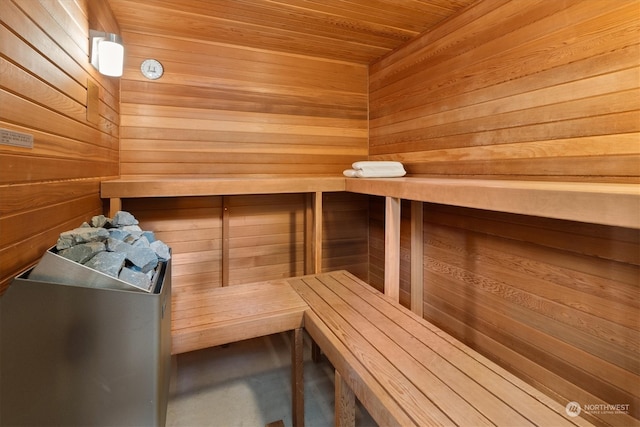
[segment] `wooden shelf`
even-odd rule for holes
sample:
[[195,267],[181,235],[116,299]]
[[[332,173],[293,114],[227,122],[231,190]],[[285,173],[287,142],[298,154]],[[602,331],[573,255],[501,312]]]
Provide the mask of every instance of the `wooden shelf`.
[[414,178],[346,178],[345,190],[351,192],[488,210],[520,214],[631,228],[640,229],[640,185],[631,184],[584,183],[562,182],[482,180],[470,179]]
[[222,195],[262,194],[323,192],[332,191],[345,191],[345,180],[341,177],[331,177],[322,176],[318,177],[246,178],[162,178],[158,179],[128,178],[106,181],[101,182],[101,198],[118,198],[170,197]]
[[126,178],[101,182],[101,197],[112,199],[154,197],[294,193],[305,193],[343,191],[489,210],[591,223],[640,229],[640,185],[632,184],[586,183],[530,181],[429,178],[408,177],[400,178],[350,178],[321,176],[317,177],[222,178],[170,178],[158,179]]

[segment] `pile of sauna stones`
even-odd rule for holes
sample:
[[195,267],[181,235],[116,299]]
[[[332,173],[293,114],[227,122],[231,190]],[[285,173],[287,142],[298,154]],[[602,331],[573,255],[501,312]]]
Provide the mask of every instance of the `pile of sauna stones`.
[[160,262],[168,261],[171,255],[169,247],[161,241],[156,239],[153,232],[141,230],[137,219],[130,213],[124,211],[118,211],[113,218],[108,218],[103,215],[94,216],[89,223],[85,222],[78,228],[61,233],[56,245],[57,254],[65,258],[133,285],[139,288],[149,289],[158,266]]

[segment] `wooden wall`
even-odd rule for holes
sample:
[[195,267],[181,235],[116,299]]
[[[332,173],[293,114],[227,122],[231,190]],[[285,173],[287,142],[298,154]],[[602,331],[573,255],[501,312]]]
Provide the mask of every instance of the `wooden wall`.
[[[636,230],[425,204],[424,287],[424,314],[445,329],[516,372],[528,381],[569,401],[577,401],[583,405],[596,403],[629,404],[631,416],[640,417],[640,283],[640,235]],[[599,418],[612,425],[638,425],[622,415],[600,414]]]
[[[192,292],[199,289],[254,282],[302,275],[308,272],[305,263],[310,245],[305,244],[306,212],[309,205],[305,194],[226,196],[124,200],[123,208],[135,213],[144,229],[154,230],[158,238],[170,245],[174,253],[172,267],[174,289],[178,292]],[[325,193],[323,199],[323,271],[346,269],[366,280],[368,271],[367,249],[368,245],[367,234],[368,202],[365,196],[346,193]]]
[[[88,28],[118,32],[118,26],[105,2],[66,2],[19,0],[2,0],[0,4],[0,128],[33,135],[33,149],[0,144],[0,294],[6,289],[15,275],[38,260],[47,249],[55,243],[60,232],[77,227],[84,221],[103,212],[99,191],[99,180],[118,175],[119,80],[103,77],[88,63]],[[87,88],[90,81],[98,86],[97,120],[87,121]]]
[[[121,133],[121,175],[189,176],[272,175],[299,175],[338,174],[354,161],[367,156],[367,69],[365,65],[201,41],[147,36],[139,33],[123,33],[127,48],[125,73],[122,80]],[[140,63],[146,58],[156,58],[164,65],[165,75],[157,81],[146,80],[139,71]]]
[[[627,182],[640,181],[640,46],[640,3],[633,1],[482,1],[370,67],[370,152],[372,158],[403,160],[410,174],[478,178]],[[630,415],[597,414],[599,424],[635,425],[640,417],[640,231],[468,209],[424,204],[424,316],[535,385],[580,404],[612,403],[630,404]],[[371,199],[371,282],[381,284],[383,200]],[[403,205],[401,284],[401,301],[408,305],[409,209]]]
[[640,54],[638,22],[639,6],[636,0],[559,1],[482,1],[396,52],[372,64],[370,76],[370,155],[375,158],[403,160],[411,174],[558,180],[637,182],[640,174],[640,91],[638,87]]

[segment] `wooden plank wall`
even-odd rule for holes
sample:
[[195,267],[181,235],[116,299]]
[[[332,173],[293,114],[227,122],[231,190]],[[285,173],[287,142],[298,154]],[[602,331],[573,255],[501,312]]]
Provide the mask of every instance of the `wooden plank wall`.
[[305,194],[286,194],[279,195],[239,196],[225,197],[225,214],[229,216],[228,255],[229,284],[237,284],[255,282],[269,278],[294,276],[304,274],[305,262],[305,212],[304,208]]
[[638,21],[639,7],[637,0],[565,1],[561,2],[488,0],[480,2],[393,54],[371,65],[370,81],[370,153],[373,159],[396,159],[404,162],[411,174],[556,180],[638,182],[640,157],[640,88],[640,54]]
[[[640,414],[640,286],[640,237],[638,231],[580,223],[425,204],[424,288],[424,314],[445,329],[521,375],[527,380],[564,398],[581,404],[618,403],[630,405],[630,413],[637,418]],[[599,418],[611,425],[638,425],[623,415],[598,414]]]
[[[238,175],[301,175],[338,174],[354,161],[367,156],[367,69],[364,65],[200,41],[165,37],[153,37],[137,33],[123,33],[127,48],[125,73],[122,80],[121,143],[121,175],[184,176],[208,177]],[[157,81],[147,81],[138,70],[144,58],[156,58],[164,65],[165,75]]]
[[[281,195],[266,195],[129,199],[123,200],[123,209],[134,212],[143,229],[154,230],[157,237],[167,243],[173,250],[172,273],[174,292],[192,292],[205,288],[255,282],[305,274],[306,247],[305,242],[305,194],[285,194]],[[362,278],[367,278],[368,218],[367,200],[365,196],[346,193],[325,193],[323,199],[323,271],[346,269]]]
[[323,193],[323,248],[322,271],[330,271],[344,269],[349,271],[363,280],[368,280],[368,227],[369,208],[367,196],[349,193],[339,192],[335,193]]
[[[60,232],[76,227],[104,211],[99,195],[99,181],[118,175],[119,80],[103,77],[88,63],[88,28],[118,32],[118,26],[105,2],[65,2],[18,0],[2,0],[0,4],[0,127],[34,136],[33,149],[0,145],[0,294],[6,289],[15,275],[37,261],[49,246],[54,245]],[[95,123],[87,120],[87,82],[97,83],[99,96],[98,117]]]
[[[372,158],[402,160],[411,174],[506,179],[525,179],[618,182],[639,182],[640,172],[640,66],[640,3],[633,1],[510,2],[489,0],[480,2],[370,67],[371,126],[370,147]],[[424,208],[424,316],[530,382],[561,397],[584,404],[630,404],[630,415],[596,414],[598,424],[636,425],[640,416],[640,231],[634,230],[427,204]],[[375,199],[371,201],[371,281],[381,280],[383,201]],[[407,260],[410,240],[402,238],[401,301],[408,305]],[[402,236],[409,232],[408,207],[403,206]]]

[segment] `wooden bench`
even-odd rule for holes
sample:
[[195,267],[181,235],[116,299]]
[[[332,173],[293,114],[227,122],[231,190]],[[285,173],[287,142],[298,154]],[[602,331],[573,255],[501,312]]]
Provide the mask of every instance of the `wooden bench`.
[[288,283],[302,296],[309,306],[304,315],[305,328],[336,369],[336,425],[353,425],[356,396],[380,426],[439,425],[478,426],[482,425],[517,426],[535,425],[544,426],[579,426],[590,425],[584,418],[567,416],[565,407],[495,364],[425,320],[421,318],[347,272],[340,271],[287,279]]
[[[380,395],[370,381],[382,381],[387,386],[396,386],[394,377],[381,377],[387,370],[405,372],[405,368],[425,370],[428,386],[434,374],[424,365],[415,367],[415,361],[428,360],[441,350],[447,358],[450,353],[460,358],[442,372],[462,372],[461,386],[452,381],[454,396],[464,396],[461,414],[482,414],[481,421],[503,419],[491,411],[493,403],[487,403],[475,408],[475,391],[470,391],[469,401],[463,391],[480,389],[478,396],[487,394],[486,402],[502,402],[494,404],[499,408],[509,407],[505,414],[515,414],[535,424],[545,423],[546,416],[565,422],[563,408],[508,374],[421,319],[423,292],[423,202],[433,203],[599,224],[616,227],[640,229],[640,188],[635,184],[460,179],[417,177],[356,179],[320,176],[312,177],[157,179],[142,177],[126,177],[101,183],[101,196],[110,199],[111,215],[122,207],[122,198],[173,197],[216,195],[288,193],[308,193],[305,213],[311,226],[307,228],[305,245],[311,249],[309,259],[305,261],[305,273],[322,271],[322,192],[344,191],[385,197],[385,265],[384,290],[393,299],[385,299],[394,309],[384,309],[402,313],[402,322],[385,323],[376,334],[382,334],[386,328],[400,331],[397,336],[417,345],[415,350],[397,341],[379,348],[371,343],[362,345],[373,346],[375,358],[369,359],[368,353],[348,353],[361,345],[340,341],[342,324],[333,324],[319,315],[336,316],[341,313],[312,306],[303,316],[312,335],[324,344],[324,349],[340,367],[337,375],[351,374],[338,382],[339,390],[347,395],[349,389],[339,385],[348,385],[360,399],[383,399],[381,408],[391,401],[410,410],[416,397],[399,387],[402,398],[393,390]],[[398,305],[400,266],[400,204],[403,199],[411,201],[411,306],[419,314],[413,317]],[[434,419],[451,423],[460,416],[449,417],[458,410],[429,396],[426,408],[436,405],[434,410],[418,410],[418,415],[442,413]],[[530,396],[522,401],[540,401],[529,406],[540,410],[540,415],[533,416],[519,406],[509,394],[505,397],[488,386],[495,383],[517,391],[513,396]],[[214,335],[235,337],[236,332],[230,332],[235,322],[231,321],[227,324],[213,325]],[[313,298],[304,279],[289,279],[306,298]],[[195,332],[187,341],[196,341],[201,346],[217,345],[218,338],[200,339]],[[412,383],[407,376],[396,385],[423,392],[419,383]],[[189,311],[188,298],[174,302],[176,313],[183,309]],[[379,364],[381,374],[367,374],[371,363]],[[424,420],[409,413],[405,416],[419,424]],[[225,252],[223,246],[222,277],[225,285]],[[384,359],[389,351],[400,354],[400,358]],[[445,373],[444,384],[457,379]],[[176,343],[173,352],[187,351]],[[404,420],[391,411],[390,418],[396,420]],[[236,320],[241,322],[244,314],[239,310]],[[383,423],[388,409],[380,410]],[[183,331],[176,329],[173,334],[177,339]],[[432,340],[445,347],[431,347]],[[584,421],[576,418],[569,421],[579,424]],[[405,367],[405,360],[415,360]],[[473,379],[469,385],[465,377]]]
[[309,307],[286,281],[277,281],[214,288],[192,292],[176,291],[172,296],[172,354],[177,354],[282,332],[291,331],[292,339],[291,362],[292,416],[293,426],[304,426],[303,347],[303,314]]

